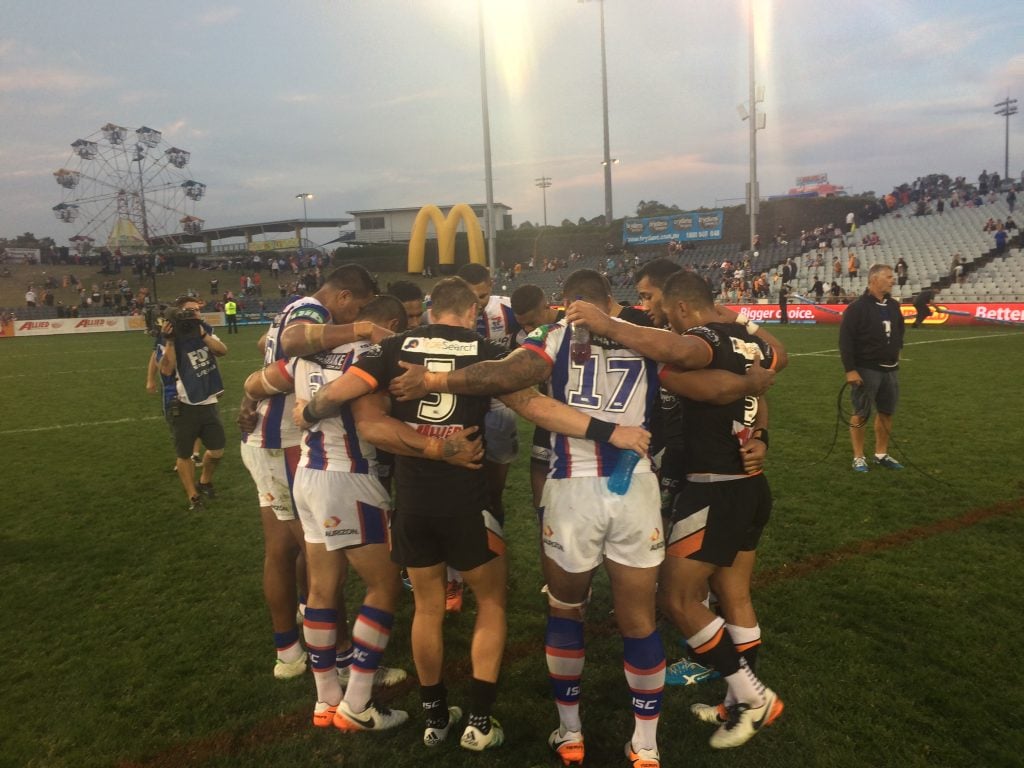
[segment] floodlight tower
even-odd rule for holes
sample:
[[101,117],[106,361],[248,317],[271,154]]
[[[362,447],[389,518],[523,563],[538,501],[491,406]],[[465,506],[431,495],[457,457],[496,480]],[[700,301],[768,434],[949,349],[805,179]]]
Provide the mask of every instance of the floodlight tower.
[[546,201],[546,190],[551,187],[552,181],[550,177],[543,176],[535,179],[535,186],[536,186],[542,189],[543,204],[543,223],[544,227],[548,227]]
[[1004,101],[993,105],[999,109],[994,114],[1005,117],[1005,142],[1004,165],[1004,180],[1009,178],[1008,164],[1009,146],[1009,118],[1018,112],[1016,105],[1018,100],[1007,97]]
[[766,125],[765,113],[758,113],[757,104],[764,102],[764,87],[756,85],[755,72],[755,43],[754,0],[749,0],[748,34],[749,38],[749,114],[742,104],[737,107],[741,120],[749,120],[749,178],[747,192],[747,209],[750,219],[750,249],[753,253],[757,232],[757,216],[759,212],[759,192],[757,178],[757,151],[756,134],[758,130],[763,130]]

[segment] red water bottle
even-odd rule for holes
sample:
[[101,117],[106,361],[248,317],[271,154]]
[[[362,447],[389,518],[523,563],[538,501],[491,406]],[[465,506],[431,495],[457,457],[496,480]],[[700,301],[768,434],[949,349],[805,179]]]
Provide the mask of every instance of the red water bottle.
[[573,324],[571,328],[570,351],[570,357],[573,363],[577,365],[584,365],[591,357],[590,333],[588,329],[579,325]]

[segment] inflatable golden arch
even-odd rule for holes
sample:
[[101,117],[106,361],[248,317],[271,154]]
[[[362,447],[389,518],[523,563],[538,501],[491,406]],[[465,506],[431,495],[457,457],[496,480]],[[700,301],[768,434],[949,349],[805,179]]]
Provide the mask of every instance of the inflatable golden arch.
[[437,238],[439,264],[454,264],[455,250],[455,236],[460,222],[464,223],[468,239],[470,262],[482,264],[487,264],[483,235],[476,214],[468,204],[463,203],[453,206],[446,218],[436,205],[426,205],[419,210],[413,224],[408,253],[408,273],[418,273],[423,272],[426,237],[428,224],[433,223]]

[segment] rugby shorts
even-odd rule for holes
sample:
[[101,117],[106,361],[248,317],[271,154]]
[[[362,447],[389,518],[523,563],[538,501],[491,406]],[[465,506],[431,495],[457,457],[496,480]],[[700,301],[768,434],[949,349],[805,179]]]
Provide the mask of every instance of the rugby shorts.
[[606,558],[626,566],[642,568],[656,567],[663,561],[665,545],[660,512],[658,480],[653,473],[634,474],[628,492],[620,497],[607,489],[608,477],[577,477],[546,480],[541,505],[542,546],[545,554],[563,570],[570,573],[590,572]]
[[239,445],[243,464],[249,472],[256,487],[260,507],[270,507],[277,519],[284,522],[295,520],[297,516],[292,499],[292,487],[296,469],[301,453],[301,447],[297,445],[286,448],[273,449],[256,447],[244,442]]
[[323,544],[330,551],[372,544],[386,544],[388,539],[388,522],[390,498],[378,479],[373,475],[298,467],[293,486],[293,496],[306,543]]
[[668,557],[684,557],[722,567],[732,566],[738,552],[755,550],[763,530],[771,515],[772,498],[767,479],[761,474],[727,481],[709,482],[688,481],[684,484],[675,504],[667,548]]
[[391,560],[404,567],[423,568],[443,563],[459,571],[470,571],[505,553],[504,532],[498,520],[486,509],[477,514],[451,515],[446,516],[417,514],[399,510],[393,517],[391,535],[392,547]]

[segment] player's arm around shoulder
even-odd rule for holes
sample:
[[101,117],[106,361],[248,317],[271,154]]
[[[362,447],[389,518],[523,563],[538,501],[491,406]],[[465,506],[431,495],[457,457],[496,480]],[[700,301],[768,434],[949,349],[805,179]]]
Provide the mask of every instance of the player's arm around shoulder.
[[245,393],[248,398],[257,401],[278,394],[294,391],[294,379],[287,360],[280,359],[250,374],[247,378],[244,385]]

